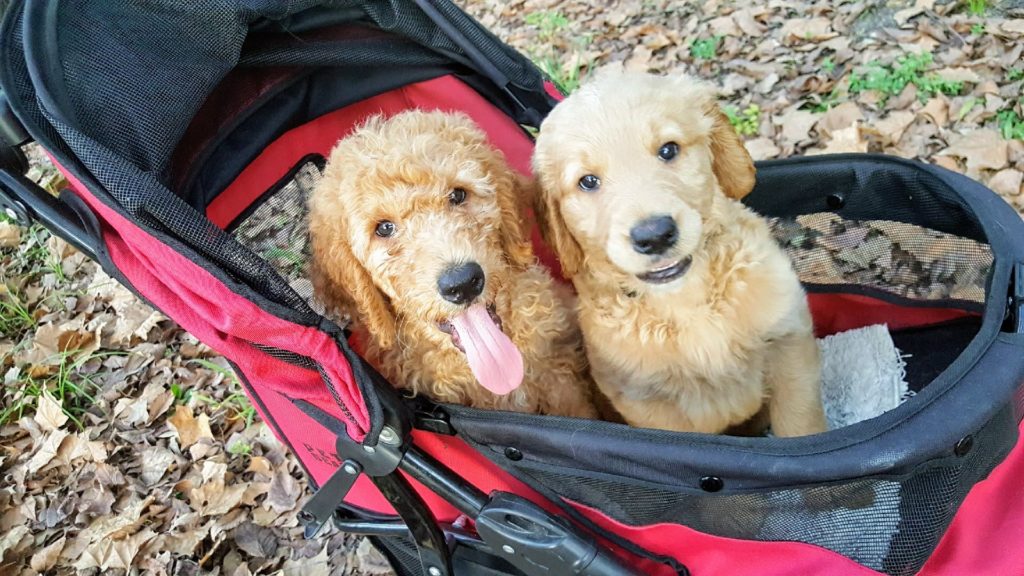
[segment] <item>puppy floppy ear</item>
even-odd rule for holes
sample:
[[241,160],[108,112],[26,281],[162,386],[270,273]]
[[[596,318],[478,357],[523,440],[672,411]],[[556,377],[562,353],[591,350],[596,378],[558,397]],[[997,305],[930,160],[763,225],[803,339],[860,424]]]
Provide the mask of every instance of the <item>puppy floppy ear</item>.
[[396,320],[390,306],[382,293],[374,284],[368,272],[355,257],[345,240],[324,246],[314,242],[313,249],[314,257],[311,275],[315,292],[327,307],[349,312],[355,321],[362,325],[372,336],[381,348],[389,348],[394,344],[396,336]]
[[310,221],[310,236],[312,257],[310,275],[315,294],[329,310],[333,308],[349,314],[371,334],[381,348],[390,348],[395,342],[397,321],[385,296],[375,285],[369,273],[352,252],[348,226],[340,205],[330,196],[342,186],[340,175],[333,172],[330,164],[311,200]]
[[396,321],[389,305],[384,296],[374,284],[368,272],[356,258],[347,244],[342,242],[328,246],[319,246],[314,243],[314,258],[311,274],[315,292],[327,307],[349,312],[355,321],[362,325],[372,336],[381,348],[389,348],[394,344],[396,336]]
[[558,200],[552,193],[539,188],[535,196],[534,210],[542,236],[547,244],[554,250],[560,263],[563,275],[566,279],[570,279],[581,270],[584,258],[582,249],[568,229],[563,218]]
[[501,177],[496,177],[496,198],[500,213],[501,238],[502,248],[511,265],[516,268],[523,269],[535,264],[536,260],[529,233],[530,229],[525,217],[524,209],[531,201],[534,185],[532,181],[511,172],[511,169],[501,163],[505,171]]
[[713,120],[712,130],[709,137],[713,171],[723,193],[728,197],[739,200],[749,194],[755,183],[755,169],[751,158],[739,136],[717,104],[713,100],[704,106],[705,114]]

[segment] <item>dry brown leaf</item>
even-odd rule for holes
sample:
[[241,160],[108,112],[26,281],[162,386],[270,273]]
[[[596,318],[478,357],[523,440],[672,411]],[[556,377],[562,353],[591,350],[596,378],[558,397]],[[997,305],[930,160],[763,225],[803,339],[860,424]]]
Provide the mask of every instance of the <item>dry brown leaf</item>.
[[949,106],[947,101],[943,98],[932,98],[926,104],[919,113],[930,120],[938,127],[944,127],[948,121]]
[[209,417],[204,413],[197,418],[194,417],[191,408],[185,405],[178,405],[174,415],[168,418],[167,421],[175,431],[179,439],[179,443],[182,449],[188,448],[203,438],[214,438],[210,428]]
[[817,131],[824,137],[828,137],[836,132],[847,128],[864,119],[863,113],[855,102],[845,102],[834,107],[823,115],[817,123]]
[[[750,37],[761,37],[765,32],[767,28],[755,18],[754,8],[743,8],[733,13],[732,17],[736,24],[742,32],[744,34]],[[764,9],[759,9],[761,13]]]
[[147,403],[144,398],[122,398],[117,401],[113,410],[113,415],[118,418],[118,422],[122,423],[126,426],[134,427],[147,422],[149,413]]
[[260,456],[252,456],[250,459],[247,471],[253,472],[259,475],[261,475],[267,478],[272,478],[273,472],[271,463],[267,458]]
[[777,157],[781,153],[781,149],[776,145],[772,139],[763,137],[745,141],[744,146],[754,160],[763,160]]
[[234,540],[240,549],[252,556],[258,558],[267,558],[272,557],[277,553],[278,547],[277,537],[271,529],[264,527],[257,526],[249,522],[244,522],[234,531]]
[[142,470],[140,478],[145,485],[152,486],[158,482],[167,471],[170,466],[176,462],[176,458],[173,452],[165,448],[159,446],[147,447],[141,451],[139,456],[141,461]]
[[709,21],[705,24],[709,29],[712,35],[719,36],[741,36],[743,32],[732,16],[722,16]]
[[635,48],[625,64],[625,68],[630,71],[646,72],[648,70],[653,53],[651,49],[642,45]]
[[156,495],[150,494],[146,499],[136,501],[116,514],[100,517],[79,533],[78,538],[83,539],[90,543],[112,539],[121,539],[134,532],[145,518],[143,513],[154,501]]
[[311,558],[293,559],[289,559],[285,561],[281,568],[281,572],[282,576],[330,576],[330,567],[328,561],[328,552],[326,544],[321,551],[315,556]]
[[0,561],[4,558],[7,552],[17,547],[23,538],[29,535],[30,531],[28,527],[23,525],[17,525],[0,536]]
[[46,435],[34,454],[27,464],[27,470],[30,474],[34,474],[43,467],[48,464],[54,459],[58,452],[62,443],[69,434],[65,431],[60,429],[56,429]]
[[943,168],[956,172],[963,172],[959,164],[955,158],[948,156],[936,156],[931,159],[933,163]]
[[106,457],[106,452],[101,442],[95,441],[90,441],[82,434],[69,434],[61,444],[54,458],[51,462],[51,465],[62,466],[70,466],[76,461],[81,460],[94,461],[103,461]]
[[41,549],[32,556],[30,560],[30,565],[32,569],[39,573],[45,573],[55,566],[64,548],[66,541],[66,537],[62,535],[59,539]]
[[286,469],[280,469],[274,475],[267,498],[266,503],[271,509],[281,513],[286,512],[295,508],[296,502],[302,492],[302,488],[296,480],[288,473]]
[[901,28],[912,28],[913,26],[909,25],[909,21],[913,18],[922,14],[925,12],[925,8],[916,6],[900,10],[894,13],[893,17],[897,24]]
[[99,568],[104,571],[116,569],[127,570],[132,568],[134,559],[143,545],[157,535],[148,528],[125,538],[117,540],[109,539],[102,539],[89,546],[74,565],[79,570],[87,570],[93,568]]
[[1007,168],[998,172],[992,176],[988,183],[988,185],[992,190],[1005,197],[1018,196],[1022,191],[1022,182],[1024,175],[1021,171],[1011,168]]
[[862,268],[866,268],[871,264],[883,256],[891,253],[892,241],[885,236],[875,236],[852,248],[847,248],[839,251],[836,256],[839,259]]
[[999,25],[999,30],[1005,34],[1015,37],[1024,36],[1024,19],[1014,19],[1010,20],[1006,20]]
[[820,120],[821,116],[810,111],[793,109],[785,113],[774,118],[773,122],[777,125],[781,125],[782,129],[781,133],[783,141],[790,144],[795,144],[810,139],[810,131],[814,126]]
[[805,19],[790,19],[785,21],[780,30],[780,34],[783,44],[790,45],[806,42],[818,42],[830,39],[839,35],[832,30],[831,20],[823,17]]
[[1007,141],[1002,139],[999,133],[990,129],[979,129],[951,138],[951,146],[939,154],[961,157],[967,162],[967,175],[977,179],[983,169],[999,170],[1005,167],[1008,161],[1008,152]]
[[238,505],[247,488],[247,484],[234,484],[226,487],[222,479],[204,484],[198,488],[192,490],[189,494],[189,498],[192,505],[202,516],[217,516],[225,514]]
[[378,576],[391,575],[393,571],[387,559],[383,555],[368,539],[363,539],[356,550],[356,557],[360,571],[372,576]]
[[1024,141],[1020,140],[1013,140],[1008,143],[1009,155],[1009,161],[1019,169],[1024,171]]
[[21,240],[21,228],[13,223],[5,221],[1,221],[0,224],[0,247],[13,247],[19,245]]
[[859,125],[853,125],[853,126],[835,131],[832,136],[832,139],[828,141],[823,149],[808,150],[806,154],[811,155],[841,153],[862,153],[867,152],[868,144]]
[[891,113],[885,118],[874,123],[872,127],[890,142],[894,143],[899,141],[905,131],[915,119],[915,113],[908,111],[896,111]]
[[969,68],[961,67],[942,68],[935,73],[944,80],[951,81],[957,81],[971,83],[978,83],[981,79],[977,72]]
[[203,516],[213,515],[217,516],[225,514],[239,504],[249,484],[242,482],[226,486],[226,464],[208,460],[203,463],[202,473],[203,481],[200,487],[189,490],[188,495],[191,507]]
[[36,414],[32,417],[40,426],[43,429],[47,431],[53,431],[63,426],[69,420],[68,416],[63,410],[61,403],[47,390],[37,399]]
[[867,227],[851,227],[844,233],[837,235],[830,235],[821,238],[820,243],[831,250],[836,251],[849,248],[854,248],[863,242],[869,231]]

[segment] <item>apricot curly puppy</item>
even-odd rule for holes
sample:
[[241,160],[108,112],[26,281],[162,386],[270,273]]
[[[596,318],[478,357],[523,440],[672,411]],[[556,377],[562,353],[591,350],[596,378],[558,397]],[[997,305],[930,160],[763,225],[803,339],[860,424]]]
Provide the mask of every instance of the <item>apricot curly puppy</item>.
[[386,120],[375,116],[336,145],[309,204],[314,286],[320,299],[329,307],[350,312],[365,345],[368,360],[395,384],[440,401],[486,408],[594,418],[584,349],[568,295],[536,261],[521,210],[530,190],[506,163],[502,154],[487,143],[486,137],[466,116],[434,112],[408,111]]
[[787,256],[775,243],[766,222],[738,201],[752,189],[755,179],[753,162],[719,108],[710,86],[690,78],[631,74],[606,74],[557,105],[542,125],[533,164],[542,187],[537,209],[545,236],[578,290],[581,322],[593,378],[630,425],[718,434],[745,424],[749,432],[763,432],[766,408],[772,429],[779,436],[805,435],[826,430],[820,391],[820,363],[805,294]]

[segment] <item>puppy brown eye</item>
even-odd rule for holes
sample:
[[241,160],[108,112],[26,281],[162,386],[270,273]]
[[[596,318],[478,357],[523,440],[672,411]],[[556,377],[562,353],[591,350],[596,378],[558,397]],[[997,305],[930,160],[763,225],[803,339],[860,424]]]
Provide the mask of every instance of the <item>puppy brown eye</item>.
[[379,237],[385,238],[391,236],[395,233],[396,229],[395,224],[390,221],[385,220],[377,223],[375,233]]
[[590,174],[584,176],[579,180],[578,184],[581,189],[588,192],[596,191],[600,186],[601,181],[597,176]]
[[679,147],[677,143],[673,142],[669,142],[662,145],[659,149],[657,154],[660,159],[667,162],[675,158],[679,152]]
[[465,202],[467,197],[467,193],[465,189],[461,188],[455,188],[449,195],[449,201],[451,205],[459,205]]

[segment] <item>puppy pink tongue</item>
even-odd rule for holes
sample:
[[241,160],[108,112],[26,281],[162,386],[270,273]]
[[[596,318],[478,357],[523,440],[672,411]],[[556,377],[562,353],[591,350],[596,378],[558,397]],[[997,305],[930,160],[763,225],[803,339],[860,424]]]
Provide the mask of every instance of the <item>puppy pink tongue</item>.
[[484,305],[475,304],[459,315],[451,319],[465,353],[472,372],[482,386],[496,395],[505,395],[516,389],[521,384],[524,374],[523,360],[520,352],[515,345],[492,320]]

